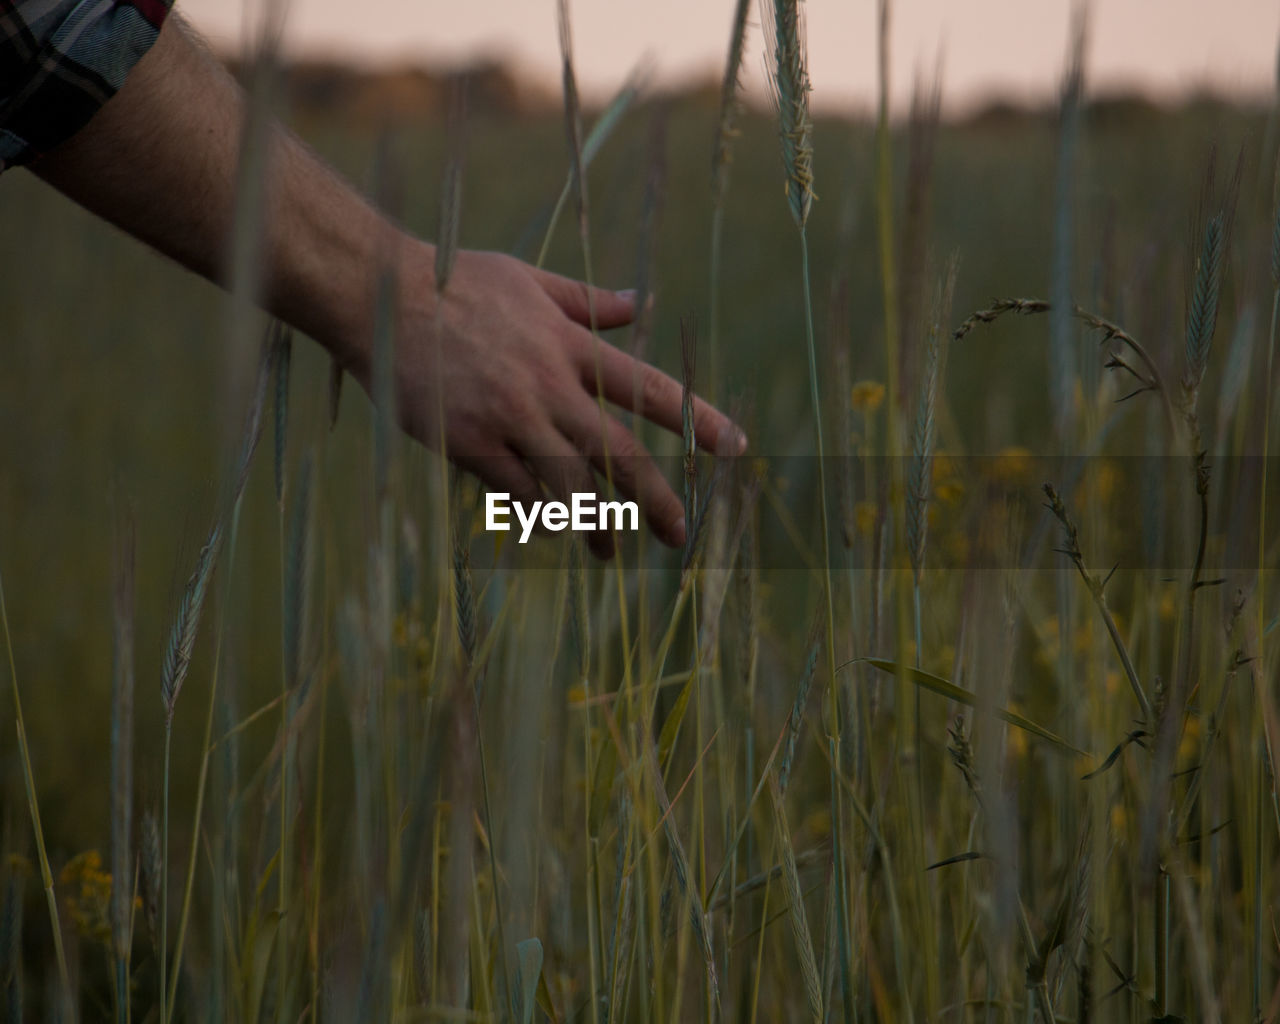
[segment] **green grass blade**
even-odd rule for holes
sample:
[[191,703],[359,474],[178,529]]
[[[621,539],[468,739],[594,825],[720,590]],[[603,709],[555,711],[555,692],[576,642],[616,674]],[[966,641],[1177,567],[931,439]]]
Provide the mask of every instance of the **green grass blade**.
[[519,988],[518,1014],[521,1024],[531,1024],[536,1004],[538,985],[542,976],[543,948],[539,938],[529,938],[517,944],[517,980]]
[[[903,675],[913,683],[938,695],[971,708],[979,708],[979,701],[975,695],[943,678],[917,668],[901,665],[890,660],[873,658],[859,658],[848,664],[865,663],[891,675]],[[1087,757],[1093,756],[1069,743],[1051,731],[1021,715],[1003,708],[994,708],[994,715],[1009,724],[1038,737],[1066,751]]]
[[[646,75],[642,69],[636,69],[587,133],[583,141],[581,155],[582,170],[586,170],[626,114],[642,93]],[[540,269],[544,264],[560,217],[572,193],[574,177],[571,171],[557,200],[548,222],[535,264]]]

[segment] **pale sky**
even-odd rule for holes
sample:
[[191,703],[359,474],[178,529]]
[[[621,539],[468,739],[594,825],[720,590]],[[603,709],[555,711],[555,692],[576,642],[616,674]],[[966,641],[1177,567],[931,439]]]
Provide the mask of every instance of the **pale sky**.
[[[1091,91],[1130,84],[1167,97],[1206,83],[1232,93],[1266,94],[1273,88],[1280,31],[1280,3],[1275,0],[1093,0],[1085,74]],[[295,54],[350,56],[367,63],[439,60],[457,62],[479,56],[503,56],[551,87],[559,81],[555,0],[299,0],[288,0],[286,47]],[[954,108],[997,93],[1041,99],[1053,94],[1065,59],[1071,7],[1069,0],[893,0],[891,28],[892,95],[899,106],[908,99],[917,69],[930,70],[942,51],[944,96]],[[584,92],[601,97],[613,92],[634,65],[649,58],[660,80],[673,81],[720,72],[735,0],[571,0],[577,71]],[[838,107],[870,104],[875,94],[876,0],[808,0],[805,4],[814,104]],[[179,0],[178,7],[217,43],[234,46],[265,0]],[[754,0],[747,66],[749,87],[761,88],[763,63],[758,4]]]

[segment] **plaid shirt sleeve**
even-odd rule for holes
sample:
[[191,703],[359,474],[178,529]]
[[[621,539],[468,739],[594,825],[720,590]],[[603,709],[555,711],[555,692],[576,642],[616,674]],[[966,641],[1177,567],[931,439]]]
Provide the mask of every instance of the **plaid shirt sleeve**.
[[0,170],[30,161],[78,131],[121,86],[129,72],[154,41],[173,0],[0,0]]

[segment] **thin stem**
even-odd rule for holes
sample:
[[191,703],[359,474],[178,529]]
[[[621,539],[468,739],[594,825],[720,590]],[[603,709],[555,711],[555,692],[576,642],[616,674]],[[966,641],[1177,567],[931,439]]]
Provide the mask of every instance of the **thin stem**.
[[0,621],[3,625],[15,710],[15,721],[27,800],[35,838],[42,879],[50,920],[60,980],[65,998],[70,1003],[72,994],[62,939],[52,877],[44,841],[18,684],[12,640],[5,601],[2,578],[0,578]]
[[[832,750],[831,779],[831,797],[839,818],[839,788],[834,780],[840,758],[841,723],[835,647],[835,626],[825,458],[820,394],[817,373],[817,360],[813,319],[807,233],[802,225],[800,232],[805,318],[811,398],[814,416],[819,478],[823,561],[823,581],[826,610],[826,641],[828,661],[830,705],[830,745]],[[838,879],[844,868],[838,856],[834,868],[835,899],[842,899]]]
[[1256,791],[1254,823],[1253,878],[1253,925],[1252,990],[1254,1014],[1254,1020],[1263,1020],[1262,993],[1263,955],[1262,935],[1264,910],[1263,877],[1263,845],[1264,794],[1266,786],[1265,753],[1259,750],[1255,783]]
[[276,1014],[277,1024],[283,1020],[286,997],[288,939],[287,930],[288,896],[288,807],[289,743],[288,698],[290,667],[287,663],[287,643],[283,631],[288,625],[288,589],[284,529],[284,498],[277,503],[277,513],[281,619],[282,631],[280,647],[280,721],[281,738],[280,791],[280,836],[277,909],[278,917],[277,935],[278,939]]
[[312,917],[310,932],[310,951],[312,959],[311,1007],[313,1020],[319,1019],[321,966],[319,952],[320,910],[320,896],[323,889],[323,838],[324,776],[328,674],[322,672],[320,682],[320,700],[318,712],[313,846]]
[[[1103,620],[1139,706],[1145,723],[1156,726],[1152,707],[1146,695],[1114,618],[1105,600],[1105,581],[1087,569],[1080,549],[1077,528],[1067,512],[1064,502],[1051,485],[1045,485],[1045,492],[1049,502],[1048,507],[1064,528],[1064,546],[1060,551],[1072,561],[1085,584]],[[1198,578],[1200,565],[1198,559],[1193,581]],[[1199,554],[1203,555],[1203,535]]]
[[809,251],[805,228],[800,229],[806,334],[808,352],[810,389],[814,413],[820,494],[823,560],[823,577],[827,622],[826,634],[830,685],[832,734],[838,745],[840,733],[838,690],[836,682],[835,632],[826,475],[822,421],[810,284]]
[[128,990],[128,967],[124,958],[115,957],[115,978],[114,982],[117,1024],[128,1024],[129,1015],[127,994]]
[[1155,940],[1156,944],[1155,961],[1155,997],[1156,1013],[1163,1014],[1167,1012],[1169,956],[1169,932],[1170,928],[1169,913],[1170,894],[1169,875],[1160,869],[1157,881],[1155,916]]
[[[593,1024],[600,1024],[599,1011],[599,986],[597,974],[600,968],[600,958],[597,951],[599,923],[596,913],[596,878],[599,869],[597,844],[593,839],[590,844],[587,869],[587,896],[586,900],[588,930],[590,1019]],[[583,732],[584,752],[584,778],[591,779],[591,728],[588,716],[584,716]],[[584,834],[590,835],[590,792],[583,805],[583,818]]]
[[720,291],[719,284],[722,260],[723,208],[721,203],[717,201],[712,218],[710,256],[710,298],[708,351],[710,372],[708,379],[704,386],[709,400],[715,401],[720,372],[718,353],[719,324],[720,320]]
[[[913,598],[915,645],[915,664],[917,668],[922,668],[922,607],[920,582],[918,578],[913,582]],[[919,729],[919,704],[917,700],[917,732]]]
[[[166,1024],[170,1020],[168,995],[167,926],[167,906],[169,863],[168,849],[169,841],[169,801],[172,727],[172,715],[166,710],[162,795],[162,843],[160,901],[159,915],[160,919],[159,970],[160,1016],[161,1024]],[[194,851],[196,843],[193,836],[192,845]]]
[[[1264,409],[1258,531],[1259,546],[1257,596],[1258,675],[1264,686],[1255,688],[1255,694],[1265,692],[1267,664],[1264,640],[1266,625],[1266,532],[1268,468],[1273,392],[1272,387],[1277,330],[1277,322],[1280,317],[1280,282],[1273,291],[1266,373],[1263,381]],[[1262,823],[1266,776],[1267,743],[1265,734],[1259,738],[1258,787],[1254,859],[1255,881],[1254,906],[1254,953],[1253,990],[1255,1015],[1261,1015],[1263,961],[1262,956],[1262,888],[1261,875],[1263,859]],[[1265,718],[1260,713],[1256,718],[1259,730],[1265,730]]]
[[[1277,331],[1277,321],[1280,316],[1280,283],[1274,290],[1270,326],[1266,374],[1263,380],[1264,408],[1260,494],[1260,507],[1258,529],[1258,541],[1259,545],[1257,603],[1259,644],[1261,645],[1266,625],[1265,610],[1264,568],[1266,563],[1266,524],[1268,463],[1273,394],[1272,387]],[[1265,661],[1263,667],[1265,678]]]
[[[172,1019],[176,1005],[176,998],[185,940],[193,898],[204,799],[207,785],[210,758],[217,745],[211,743],[212,730],[215,714],[225,633],[224,622],[220,620],[215,647],[213,669],[203,737],[201,762],[197,781],[196,798],[183,899],[173,957],[173,981],[167,989],[162,988],[167,1018]],[[224,602],[229,599],[238,530],[240,503],[238,498],[232,512],[232,523],[227,559],[226,582],[224,586]],[[165,829],[166,853],[163,859],[162,872],[167,872],[168,863],[167,850],[168,746],[169,733],[166,729],[166,765],[165,778],[166,825]],[[167,895],[167,883],[164,888]]]
[[481,779],[485,827],[488,833],[488,852],[492,877],[494,906],[499,946],[499,962],[501,977],[507,994],[508,1011],[515,1015],[515,992],[510,983],[507,967],[507,948],[501,896],[501,877],[498,870],[496,849],[497,841],[491,809],[490,791],[482,729],[479,692],[476,684],[478,680],[472,682],[473,708],[475,718],[476,740]]

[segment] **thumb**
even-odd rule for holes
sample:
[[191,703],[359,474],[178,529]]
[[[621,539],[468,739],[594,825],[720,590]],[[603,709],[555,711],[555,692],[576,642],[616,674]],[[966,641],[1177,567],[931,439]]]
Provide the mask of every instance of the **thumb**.
[[589,327],[591,322],[592,304],[597,328],[606,329],[627,325],[636,318],[636,294],[632,290],[616,292],[597,287],[589,289],[583,282],[540,270],[535,270],[536,279],[544,290],[569,318],[579,324]]

